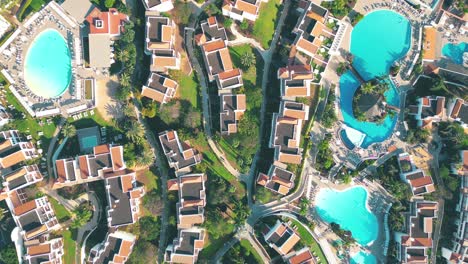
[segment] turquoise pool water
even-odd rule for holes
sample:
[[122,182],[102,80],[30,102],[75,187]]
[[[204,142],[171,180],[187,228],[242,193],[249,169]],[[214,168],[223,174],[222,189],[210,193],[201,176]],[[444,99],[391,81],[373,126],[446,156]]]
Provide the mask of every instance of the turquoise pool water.
[[368,80],[380,76],[387,75],[392,64],[407,53],[410,47],[411,37],[411,27],[408,20],[396,12],[385,10],[381,10],[370,13],[363,18],[354,28],[351,35],[351,45],[350,50],[354,57],[353,65],[359,72],[364,79]]
[[[388,114],[382,123],[362,122],[356,119],[353,113],[352,102],[355,91],[359,88],[359,80],[349,71],[341,76],[340,81],[340,103],[342,114],[345,124],[367,135],[366,136],[361,146],[361,147],[365,148],[376,142],[382,142],[391,135],[397,121],[397,116],[390,117]],[[387,103],[394,106],[399,106],[399,95],[392,83],[390,89],[385,94]]]
[[463,54],[464,52],[468,52],[468,44],[465,42],[457,44],[453,44],[449,43],[445,45],[444,46],[442,50],[442,55],[447,57],[451,59],[454,63],[459,64],[463,64]]
[[362,251],[359,252],[351,257],[350,262],[352,264],[376,264],[377,262],[375,256],[371,255],[373,254],[368,254]]
[[[351,45],[350,50],[354,57],[353,64],[355,68],[366,81],[380,76],[388,76],[389,69],[394,62],[405,55],[409,50],[411,39],[411,29],[409,21],[407,19],[395,12],[386,10],[380,10],[368,14],[359,22],[353,30],[351,36]],[[354,118],[352,107],[352,102],[354,94],[360,84],[357,78],[350,71],[340,77],[340,101],[341,109],[345,124],[367,135],[361,147],[365,148],[373,143],[383,141],[391,135],[397,120],[397,116],[392,117],[388,116],[381,124],[366,122],[361,122]],[[392,83],[391,88],[385,94],[387,103],[395,106],[399,106],[399,95]]]
[[33,93],[45,98],[52,98],[57,97],[63,94],[69,86],[71,79],[71,58],[70,51],[65,40],[59,32],[53,29],[47,29],[39,34],[33,41],[26,55],[24,67],[24,75],[26,84]]
[[376,239],[379,228],[376,216],[367,209],[367,192],[365,188],[359,186],[357,187],[353,187],[341,192],[327,188],[323,188],[316,194],[315,207],[317,212],[321,219],[328,223],[334,222],[340,225],[343,229],[351,231],[353,236],[359,244],[366,245],[372,242]]
[[84,137],[82,140],[82,149],[85,150],[85,151],[90,150],[94,147],[98,145],[97,137],[95,136],[87,136],[89,137]]

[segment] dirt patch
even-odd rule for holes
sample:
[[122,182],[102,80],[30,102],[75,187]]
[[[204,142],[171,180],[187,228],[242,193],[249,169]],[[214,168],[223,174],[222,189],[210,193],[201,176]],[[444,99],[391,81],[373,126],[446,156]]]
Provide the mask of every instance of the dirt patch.
[[117,104],[115,97],[115,95],[120,86],[117,76],[111,76],[111,77],[99,79],[96,82],[96,89],[95,93],[96,99],[96,105],[97,109],[106,121],[110,121],[117,118],[121,116],[122,114]]

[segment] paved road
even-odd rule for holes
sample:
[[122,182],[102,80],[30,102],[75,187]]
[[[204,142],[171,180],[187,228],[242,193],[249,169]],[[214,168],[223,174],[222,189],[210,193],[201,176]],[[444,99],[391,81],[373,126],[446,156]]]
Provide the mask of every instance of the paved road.
[[[288,13],[291,1],[283,1],[283,8],[282,13],[275,30],[273,38],[270,45],[269,49],[264,52],[261,52],[264,62],[263,74],[262,79],[262,94],[264,95],[264,99],[262,102],[260,117],[260,125],[259,142],[261,142],[263,137],[264,138],[269,135],[264,135],[265,125],[270,125],[264,122],[266,107],[267,98],[266,94],[267,88],[270,72],[270,68],[272,61],[272,57],[281,33],[281,30],[284,24],[285,19]],[[245,183],[247,187],[248,203],[250,207],[253,202],[252,195],[253,197],[253,185],[255,181],[255,171],[256,165],[260,156],[260,146],[253,160],[251,168],[249,172],[248,177],[243,177],[241,178]]]
[[[212,138],[211,119],[209,106],[208,81],[205,76],[199,61],[198,61],[194,51],[194,30],[195,26],[198,22],[198,20],[194,20],[189,27],[186,28],[185,33],[185,44],[186,50],[192,66],[196,73],[199,78],[202,92],[202,103],[203,111],[202,120],[206,137],[210,147],[216,155],[220,160],[224,167],[233,175],[238,178],[241,176],[241,173],[234,168],[228,161],[223,151],[219,149],[215,143]],[[199,12],[196,16],[198,17]],[[208,4],[208,2],[204,4]]]

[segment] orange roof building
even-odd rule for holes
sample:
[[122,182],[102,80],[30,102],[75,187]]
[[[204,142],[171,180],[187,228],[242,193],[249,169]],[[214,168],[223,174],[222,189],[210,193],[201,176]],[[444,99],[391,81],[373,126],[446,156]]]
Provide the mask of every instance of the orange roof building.
[[122,13],[118,12],[116,8],[110,8],[108,12],[104,12],[95,7],[88,15],[86,18],[89,26],[89,34],[108,34],[112,37],[118,37],[123,31],[124,24],[129,20],[128,16]]
[[173,243],[167,247],[165,252],[164,261],[168,263],[172,263],[193,264],[197,262],[198,257],[199,253],[203,248],[205,244],[205,230],[198,228],[192,228],[188,229],[179,229],[178,237],[174,239]]
[[189,146],[188,142],[182,142],[180,141],[176,131],[172,130],[170,131],[166,131],[159,134],[159,140],[170,167],[176,169],[176,171],[187,169],[201,162],[201,156],[196,149]]
[[[25,240],[30,240],[47,233],[60,227],[52,207],[48,200],[47,195],[30,201],[23,199],[18,200],[16,204],[11,201],[7,203],[15,221],[20,230],[20,234],[24,237]],[[21,195],[24,197],[24,194]]]
[[304,248],[291,254],[291,256],[288,256],[287,263],[290,264],[313,264],[317,263],[317,262],[314,257],[309,248],[305,247],[307,248]]
[[262,0],[224,0],[222,7],[222,12],[224,16],[228,16],[235,20],[242,21],[245,19],[247,20],[254,21],[257,19],[259,13],[260,7]]
[[132,234],[126,232],[120,231],[115,231],[106,235],[106,239],[102,243],[98,244],[91,249],[88,259],[88,262],[93,264],[110,263],[115,263],[124,264],[128,259],[132,251],[136,241],[136,237]]
[[27,160],[39,157],[39,155],[36,150],[32,142],[23,141],[19,134],[18,130],[10,130],[6,131],[0,131],[0,169],[5,169],[11,167]]
[[123,147],[120,146],[105,145],[100,145],[93,148],[93,154],[89,154],[78,156],[75,158],[70,158],[57,160],[55,165],[56,175],[56,180],[55,184],[59,186],[73,184],[83,181],[99,180],[117,174],[121,174],[123,173],[118,171],[124,171],[125,174],[127,169],[124,159],[123,161]]
[[246,109],[246,98],[245,94],[222,94],[220,97],[220,128],[221,134],[225,135],[229,135],[233,133],[237,133],[238,129],[238,123],[242,117]]
[[410,211],[407,215],[405,225],[406,229],[406,233],[398,232],[395,233],[395,239],[397,251],[397,259],[403,263],[427,263],[428,259],[428,250],[432,248],[433,242],[432,238],[434,219],[437,217],[438,203],[429,201],[419,200],[415,200],[410,205]]
[[106,195],[109,206],[107,210],[107,220],[109,227],[116,227],[125,226],[137,222],[141,215],[140,208],[141,200],[145,193],[143,186],[138,186],[136,179],[136,175],[133,171],[128,173],[114,175],[105,178]]
[[240,69],[234,68],[227,44],[227,37],[224,29],[218,26],[216,18],[209,17],[206,22],[202,22],[203,28],[203,35],[198,37],[198,43],[201,47],[204,61],[210,82],[212,81],[216,81],[219,91],[225,91],[243,86],[242,73]]
[[401,179],[410,185],[413,195],[422,195],[434,192],[435,191],[435,187],[431,176],[426,175],[423,171],[419,169],[415,166],[411,157],[408,153],[402,153],[398,155],[398,160],[400,171],[400,175]]
[[314,75],[312,69],[310,65],[293,65],[278,69],[277,75],[281,82],[281,96],[291,98],[301,97],[305,97],[310,96],[311,83],[314,79]]
[[272,227],[264,234],[264,238],[266,242],[282,256],[283,256],[289,253],[299,241],[301,239],[298,233],[293,229],[286,223],[277,220],[276,224]]
[[297,49],[299,51],[305,54],[321,64],[327,64],[327,60],[323,56],[319,54],[320,49],[326,50],[322,47],[325,39],[329,39],[333,40],[335,37],[335,32],[333,29],[329,29],[325,24],[329,18],[329,14],[328,10],[312,2],[309,2],[307,7],[300,17],[293,31],[296,35],[296,38],[293,44]]
[[24,263],[29,264],[43,263],[54,264],[62,264],[62,258],[64,254],[63,245],[63,238],[56,238],[50,240],[41,242],[40,240],[29,241],[28,245],[26,247],[26,253],[23,258],[24,259]]
[[300,164],[302,159],[302,149],[300,146],[301,131],[304,120],[308,120],[309,112],[309,107],[303,104],[292,101],[281,101],[280,106],[280,112],[273,114],[271,135],[270,138],[270,147],[275,149],[274,160],[283,163]]
[[187,174],[168,181],[168,190],[179,190],[179,201],[176,206],[177,208],[177,227],[180,229],[184,229],[191,228],[195,225],[201,225],[204,221],[204,208],[206,204],[205,182],[207,179],[206,175],[202,174]]
[[146,16],[145,39],[145,51],[148,55],[152,55],[151,66],[151,71],[160,72],[166,72],[170,69],[180,69],[180,55],[175,48],[175,42],[176,40],[175,35],[176,29],[174,21],[166,17],[150,15]]
[[151,73],[146,84],[142,89],[141,95],[151,99],[160,103],[161,104],[168,103],[175,95],[178,87],[178,83],[173,80],[161,75],[155,73]]
[[449,119],[453,121],[459,122],[465,129],[468,128],[468,103],[463,100],[464,99],[457,98],[453,104],[451,104],[450,114],[449,115]]
[[257,184],[261,185],[270,190],[279,194],[283,195],[287,195],[294,186],[294,181],[295,177],[294,173],[288,171],[283,167],[287,166],[278,166],[283,164],[274,163],[276,164],[271,165],[268,174],[259,173],[257,180]]
[[27,187],[38,182],[42,181],[43,177],[37,165],[30,165],[28,166],[24,166],[20,168],[5,174],[2,176],[4,180],[3,185],[6,189],[6,191],[12,191]]
[[433,123],[438,122],[445,116],[445,97],[440,96],[434,97],[426,96],[428,97],[418,98],[417,101],[417,105],[410,105],[410,112],[409,114],[414,116],[417,122],[417,125],[422,128],[431,129]]

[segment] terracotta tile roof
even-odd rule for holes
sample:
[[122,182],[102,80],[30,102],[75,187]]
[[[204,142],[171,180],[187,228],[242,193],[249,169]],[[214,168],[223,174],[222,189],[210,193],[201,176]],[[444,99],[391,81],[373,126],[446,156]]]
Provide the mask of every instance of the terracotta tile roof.
[[79,162],[80,175],[82,179],[87,179],[89,177],[88,160],[86,155],[82,156],[79,156],[78,160]]
[[119,251],[119,255],[121,256],[128,257],[130,254],[132,250],[133,243],[130,241],[123,240]]
[[217,22],[216,17],[212,16],[207,19],[209,25],[212,26],[217,24]]
[[123,175],[125,176],[121,176],[121,180],[122,188],[123,192],[129,192],[132,188],[133,190],[133,179],[132,175]]
[[170,57],[155,56],[152,61],[152,66],[161,67],[173,67],[177,66],[177,57],[174,56]]
[[23,152],[24,151],[18,151],[14,153],[7,156],[2,159],[1,160],[0,162],[3,168],[8,168],[14,165],[26,160],[26,158],[27,158]]
[[457,99],[451,113],[450,117],[454,119],[458,118],[459,113],[462,106],[464,102],[465,101],[461,99]]
[[[233,70],[233,66],[230,54],[229,55],[229,50],[226,48],[222,49],[219,50],[219,51],[221,58],[224,70],[227,71]],[[238,76],[240,73],[240,72],[237,68],[237,72],[235,72]]]
[[287,163],[297,164],[301,164],[301,155],[290,154],[280,153],[279,160],[280,162]]
[[51,252],[50,245],[51,244],[40,244],[38,245],[27,247],[27,254],[31,256],[40,255],[44,254],[49,253]]
[[431,61],[436,59],[437,53],[436,55],[437,41],[437,31],[434,27],[430,26],[426,26],[425,28],[424,26],[424,31],[423,52],[423,60],[427,60]]
[[154,89],[152,89],[146,86],[144,86],[142,90],[142,91],[141,95],[149,98],[160,103],[163,103],[165,98],[165,95],[162,93]]
[[224,41],[220,39],[210,42],[207,43],[203,45],[203,48],[205,52],[211,52],[222,49],[226,47]]
[[315,54],[318,50],[319,47],[314,45],[310,42],[302,38],[298,41],[298,42],[296,46],[299,48],[301,48],[306,51],[310,54]]
[[110,150],[112,160],[113,170],[120,170],[125,168],[125,166],[123,158],[123,147],[121,146],[115,146],[117,147],[112,147]]
[[35,209],[36,207],[36,202],[35,200],[31,200],[31,201],[25,203],[19,206],[14,208],[15,215],[19,216],[24,214]]
[[108,153],[110,152],[110,146],[106,144],[102,144],[104,145],[100,145],[93,148],[94,154],[96,155]]
[[[234,69],[222,72],[218,74],[220,80],[224,80],[229,79],[234,77],[239,76],[241,77],[241,73],[239,69],[235,68],[237,69]],[[229,61],[227,61],[229,64],[230,58],[229,56]],[[224,63],[224,60],[223,61]]]
[[0,143],[0,151],[2,151],[6,149],[7,148],[12,146],[11,140],[8,139],[4,141],[5,142]]
[[104,12],[100,11],[96,6],[85,19],[89,25],[89,29],[91,34],[101,34],[120,35],[123,22],[128,20],[128,17],[124,14],[119,12],[114,8],[110,8],[108,12]]
[[258,10],[257,6],[254,5],[249,3],[242,0],[237,0],[235,5],[237,9],[241,10],[242,11],[250,14],[255,15],[257,14]]
[[411,185],[414,187],[420,187],[428,185],[433,184],[432,178],[428,176],[426,176],[424,177],[419,178],[412,180],[410,180]]
[[65,161],[66,160],[57,160],[56,162],[56,166],[57,174],[59,182],[63,182],[62,183],[66,181]]
[[307,249],[298,254],[297,254],[288,260],[289,264],[300,264],[309,263],[313,263],[313,256],[311,252]]
[[283,254],[286,254],[293,249],[294,246],[300,241],[300,237],[295,233],[281,246],[281,252],[282,250]]

